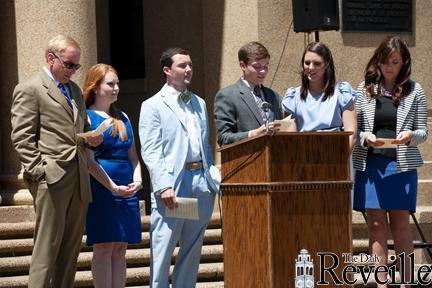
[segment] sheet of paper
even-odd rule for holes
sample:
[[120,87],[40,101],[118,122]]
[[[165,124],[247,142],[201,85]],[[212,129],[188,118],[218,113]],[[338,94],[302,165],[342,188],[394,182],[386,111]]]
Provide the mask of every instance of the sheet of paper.
[[275,120],[274,123],[279,123],[281,124],[280,129],[279,131],[283,132],[287,132],[289,128],[294,122],[295,121],[293,117],[290,115],[281,120]]
[[110,119],[106,119],[94,130],[82,133],[77,133],[77,136],[84,138],[93,136],[102,135],[108,128],[112,126],[112,120]]
[[374,147],[374,149],[379,148],[396,148],[397,146],[397,144],[395,144],[391,143],[397,139],[381,138],[377,138],[377,141],[382,141],[385,143],[382,146]]
[[167,208],[165,209],[166,215],[167,217],[180,218],[188,219],[197,220],[199,219],[198,212],[198,202],[196,198],[192,198],[176,197],[176,200],[178,204],[178,208],[172,209]]

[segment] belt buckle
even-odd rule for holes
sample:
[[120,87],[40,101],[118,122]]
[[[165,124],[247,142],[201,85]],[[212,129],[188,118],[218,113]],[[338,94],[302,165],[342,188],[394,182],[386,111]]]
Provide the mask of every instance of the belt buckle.
[[202,168],[202,162],[188,162],[190,163],[186,163],[186,169],[190,171],[193,171],[198,170]]

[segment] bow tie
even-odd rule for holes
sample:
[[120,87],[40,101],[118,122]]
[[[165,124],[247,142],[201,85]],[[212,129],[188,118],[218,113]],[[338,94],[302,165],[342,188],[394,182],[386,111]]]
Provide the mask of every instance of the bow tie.
[[179,99],[180,99],[186,104],[188,104],[190,102],[192,95],[193,94],[189,91],[185,91],[187,92],[181,92],[179,95]]

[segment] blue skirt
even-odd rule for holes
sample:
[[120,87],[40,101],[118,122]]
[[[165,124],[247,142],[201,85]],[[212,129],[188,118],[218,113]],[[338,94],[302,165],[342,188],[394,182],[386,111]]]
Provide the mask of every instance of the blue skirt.
[[360,211],[368,209],[403,210],[415,212],[416,208],[416,202],[418,181],[417,170],[412,170],[404,172],[398,172],[396,159],[378,154],[368,153],[366,171],[356,171],[354,187],[354,194],[353,209]]

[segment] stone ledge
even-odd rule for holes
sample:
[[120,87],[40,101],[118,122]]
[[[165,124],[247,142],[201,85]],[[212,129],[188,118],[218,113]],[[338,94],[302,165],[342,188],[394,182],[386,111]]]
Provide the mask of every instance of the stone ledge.
[[[33,221],[29,222],[25,221],[19,221],[17,222],[0,222],[0,239],[9,239],[13,238],[16,239],[28,237],[33,237],[33,233],[35,224]],[[213,213],[212,217],[207,228],[211,229],[221,228],[221,219],[219,213]],[[142,231],[149,231],[150,225],[150,215],[141,216],[141,227]],[[8,208],[0,207],[0,209],[6,209]],[[13,207],[9,209],[14,209]],[[24,208],[27,209],[28,207]]]
[[[223,263],[203,263],[205,264],[200,264],[199,268],[198,281],[200,282],[217,281],[221,281],[223,278]],[[139,285],[142,287],[144,287],[140,285],[148,285],[150,269],[147,267],[141,267],[137,268],[127,268],[127,285]],[[0,277],[0,288],[23,288],[27,287],[28,283],[28,275],[22,276]],[[77,271],[75,279],[75,287],[93,287],[91,271]],[[170,270],[170,273],[172,273],[173,265]]]
[[20,189],[16,190],[8,189],[9,190],[5,190],[1,191],[0,196],[0,207],[2,206],[27,205],[33,205],[33,199],[28,189]]
[[[33,238],[24,238],[22,239],[0,239],[0,262],[3,257],[9,257],[17,255],[30,255],[33,248]],[[221,233],[221,229],[215,228],[217,229],[206,229],[204,236],[204,245],[214,245],[221,244],[222,240]],[[150,245],[150,239],[149,232],[142,232],[142,242],[138,244],[129,244],[128,249],[137,249],[148,248]],[[81,252],[91,251],[93,249],[86,245],[86,235],[84,235],[82,241],[81,248]]]
[[[0,275],[8,275],[28,273],[31,261],[31,255],[25,256],[7,257],[0,258]],[[127,249],[126,254],[127,266],[132,267],[142,266],[146,267],[150,265],[150,248],[144,248],[142,249]],[[217,245],[203,245],[201,256],[201,261],[205,263],[215,263],[223,261],[223,248],[221,244]],[[93,253],[91,252],[81,252],[78,257],[77,270],[90,270]],[[173,260],[175,260],[178,254],[179,248],[177,247],[174,251],[173,256]]]
[[0,206],[0,223],[10,223],[27,222],[31,222],[35,221],[35,215],[34,206],[32,205],[21,205],[17,206]]
[[[424,160],[424,165],[421,167],[417,169],[418,173],[418,179],[432,179],[432,161],[430,161]],[[432,151],[428,153],[432,154]],[[423,153],[422,156],[423,158]],[[430,150],[432,150],[431,148]]]
[[[421,205],[423,206],[417,206],[417,210],[415,214],[416,217],[420,224],[432,224],[432,207],[430,206],[425,206]],[[355,211],[353,211],[352,217],[352,221],[353,225],[366,225],[365,221],[361,212]],[[414,223],[411,217],[410,221],[413,225]]]

